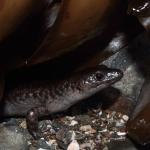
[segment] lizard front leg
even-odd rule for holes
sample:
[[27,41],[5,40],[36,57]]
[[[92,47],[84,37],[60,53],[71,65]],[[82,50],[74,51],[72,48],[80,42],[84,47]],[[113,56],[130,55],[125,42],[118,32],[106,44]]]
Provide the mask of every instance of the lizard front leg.
[[27,125],[28,130],[32,136],[36,139],[39,139],[41,136],[41,134],[38,128],[38,120],[40,117],[49,115],[48,111],[45,107],[41,106],[42,107],[37,107],[30,109],[27,113],[26,119]]

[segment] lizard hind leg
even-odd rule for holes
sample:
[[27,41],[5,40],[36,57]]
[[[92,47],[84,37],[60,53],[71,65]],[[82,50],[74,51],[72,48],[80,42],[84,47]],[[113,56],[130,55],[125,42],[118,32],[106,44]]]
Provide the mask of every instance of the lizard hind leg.
[[37,140],[41,138],[41,134],[38,128],[38,120],[40,117],[47,116],[49,114],[46,108],[42,106],[41,107],[37,107],[30,109],[27,113],[26,118],[27,126],[28,130],[33,137],[33,138]]

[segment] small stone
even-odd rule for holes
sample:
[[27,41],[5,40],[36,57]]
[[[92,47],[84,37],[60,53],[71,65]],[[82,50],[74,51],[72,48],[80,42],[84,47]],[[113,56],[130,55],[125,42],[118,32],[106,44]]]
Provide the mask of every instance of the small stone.
[[96,132],[96,130],[95,129],[91,129],[90,131],[85,132],[85,134],[95,134]]
[[92,148],[90,147],[92,146],[91,143],[84,143],[80,145],[80,149]]
[[98,116],[101,116],[103,112],[101,110],[98,114]]
[[106,129],[104,129],[98,132],[102,133],[109,131]]
[[108,147],[104,147],[103,150],[108,150]]
[[61,129],[57,132],[56,136],[57,142],[60,147],[64,149],[67,149],[68,144],[72,141],[75,140],[76,135],[75,132],[67,129]]
[[80,130],[85,132],[85,134],[92,134],[96,133],[96,130],[94,129],[89,125],[84,125],[86,126],[82,126],[81,125]]
[[49,145],[51,150],[56,150],[58,147],[58,145],[56,141],[57,140],[51,139],[48,141],[46,141],[47,145]]
[[75,117],[67,116],[66,115],[66,119],[70,120],[70,121],[74,119],[75,119]]
[[45,149],[49,149],[50,148],[50,144],[46,141],[45,140],[44,138],[40,138],[42,139],[38,140],[38,148],[41,149],[39,148]]
[[93,125],[96,121],[97,120],[92,120]]
[[24,129],[28,128],[27,127],[26,121],[25,121],[21,122],[21,124],[19,126]]
[[46,143],[50,145],[55,144],[56,144],[56,140],[51,140],[51,139],[47,142]]
[[75,140],[73,140],[69,145],[67,149],[68,150],[79,150],[80,148],[78,142]]
[[55,133],[56,135],[56,131],[54,129],[50,129],[50,133],[54,135]]
[[126,122],[122,119],[120,119],[120,123],[124,124]]
[[78,140],[84,140],[86,135],[85,134],[78,131],[74,132],[76,133],[75,139]]
[[86,132],[91,130],[93,128],[89,125],[84,125],[86,126],[82,126],[81,125],[80,130]]
[[120,127],[124,126],[124,123],[118,122],[116,122],[116,127]]
[[117,132],[117,135],[120,136],[125,136],[126,134],[126,132]]
[[108,120],[111,116],[109,115],[111,114],[108,114],[106,116]]
[[76,118],[77,121],[84,125],[89,124],[91,123],[91,119],[89,115],[84,115],[86,114],[82,115],[78,115]]
[[129,119],[130,118],[126,115],[123,115],[122,117],[124,121],[128,121]]
[[[129,140],[131,139],[127,139],[126,137],[126,139],[118,141],[117,140],[113,140],[112,142],[108,144],[108,149],[111,150],[138,150],[141,149],[136,147],[135,147],[134,143],[131,141]],[[144,150],[145,149],[146,150],[147,148],[140,148],[143,149]]]
[[30,145],[32,144],[31,141],[27,141],[27,144]]
[[37,147],[36,147],[32,145],[30,145],[28,150],[37,150]]
[[78,122],[74,120],[72,120],[69,126],[74,126],[78,124]]
[[52,125],[51,127],[52,122],[49,120],[43,120],[39,122],[39,129],[40,129],[42,133],[46,132],[52,129]]

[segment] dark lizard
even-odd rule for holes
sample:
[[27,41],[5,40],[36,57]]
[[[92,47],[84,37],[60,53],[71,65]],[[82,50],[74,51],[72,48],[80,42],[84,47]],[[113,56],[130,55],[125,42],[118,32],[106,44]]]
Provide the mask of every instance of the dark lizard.
[[89,97],[93,95],[103,89],[118,81],[123,75],[121,71],[117,69],[112,69],[105,66],[96,66],[98,67],[89,68],[85,70],[81,71],[66,79],[59,81],[53,83],[49,81],[34,82],[27,84],[19,85],[16,87],[6,91],[3,98],[1,106],[1,116],[4,117],[22,116],[22,117],[26,116],[27,126],[29,131],[35,139],[39,138],[38,121],[39,118],[53,114],[59,112],[66,110],[73,105],[78,102],[84,100]]

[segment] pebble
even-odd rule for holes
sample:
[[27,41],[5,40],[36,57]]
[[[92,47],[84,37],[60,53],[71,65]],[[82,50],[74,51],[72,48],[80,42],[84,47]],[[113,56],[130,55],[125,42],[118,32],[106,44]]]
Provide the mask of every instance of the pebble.
[[51,124],[53,123],[49,120],[43,120],[39,122],[39,128],[41,131],[43,133],[47,131],[50,131],[52,128]]
[[119,121],[120,122],[116,122],[116,127],[120,127],[124,126],[124,123],[122,123]]
[[[139,150],[140,148],[135,147],[135,146],[130,140],[126,138],[125,140],[121,141],[111,141],[113,142],[109,143],[108,148],[110,150]],[[145,150],[149,150],[147,149],[142,149]]]
[[130,118],[126,115],[123,115],[122,118],[126,121],[130,120],[128,119]]
[[95,141],[91,140],[87,143],[84,143],[80,145],[80,149],[82,150],[82,149],[86,150],[87,149],[93,150],[94,148],[94,142]]
[[56,140],[51,140],[51,138],[48,142],[49,145],[56,144]]
[[58,149],[58,145],[56,140],[51,140],[51,139],[47,142],[46,140],[46,143],[50,146],[51,150],[57,150]]
[[124,132],[117,132],[117,135],[120,136],[124,136],[128,133]]
[[71,121],[71,120],[75,119],[75,117],[67,116],[65,118]]
[[21,122],[21,124],[19,126],[24,129],[27,129],[27,126],[26,121],[25,121]]
[[109,150],[108,147],[104,147],[103,150]]
[[78,142],[75,140],[73,140],[69,145],[67,149],[68,150],[79,150],[80,148]]
[[125,120],[121,119],[120,118],[120,123],[125,124]]
[[74,131],[69,130],[65,128],[66,129],[62,128],[64,129],[60,129],[56,134],[56,138],[58,142],[58,144],[61,148],[66,149],[66,148],[71,141],[75,140],[76,135]]
[[46,142],[44,138],[41,138],[38,142],[37,148],[38,147],[39,148],[46,149],[50,149],[51,147],[51,145],[47,142]]
[[74,120],[72,120],[69,126],[74,126],[78,124],[78,122]]
[[109,131],[106,129],[104,129],[98,132],[102,133]]
[[98,114],[98,116],[101,116],[102,115],[102,111],[101,110]]
[[92,131],[96,132],[95,131],[91,126],[92,125],[84,125],[86,126],[82,126],[81,125],[80,130],[86,132],[92,132],[90,131],[94,132]]
[[88,115],[82,114],[84,115],[80,115],[76,116],[76,120],[79,122],[81,123],[79,124],[87,125],[85,124],[90,124],[91,123],[91,119],[89,115]]
[[81,150],[82,149],[89,148],[91,147],[91,143],[84,143],[80,145]]

